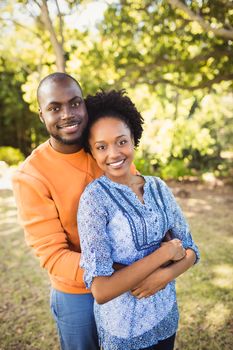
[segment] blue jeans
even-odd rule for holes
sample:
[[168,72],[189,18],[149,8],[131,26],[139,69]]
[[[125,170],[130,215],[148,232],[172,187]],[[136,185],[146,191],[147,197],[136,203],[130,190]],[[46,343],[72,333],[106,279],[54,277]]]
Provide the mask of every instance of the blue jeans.
[[93,298],[92,294],[74,294],[64,293],[51,288],[50,301],[50,305],[53,316],[56,322],[60,340],[60,345],[62,350],[100,350],[97,333],[93,311]]

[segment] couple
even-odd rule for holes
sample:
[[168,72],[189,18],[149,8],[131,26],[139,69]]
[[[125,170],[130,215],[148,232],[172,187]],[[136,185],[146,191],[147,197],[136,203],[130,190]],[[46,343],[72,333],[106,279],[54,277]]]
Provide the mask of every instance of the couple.
[[[103,350],[118,349],[173,349],[178,317],[174,279],[192,266],[198,257],[198,251],[191,237],[186,222],[169,189],[160,179],[138,175],[132,165],[134,149],[138,144],[142,133],[142,117],[129,98],[121,92],[99,93],[94,96],[88,96],[85,102],[78,82],[72,77],[64,73],[54,73],[43,79],[38,88],[38,100],[40,108],[40,119],[45,125],[50,136],[49,140],[35,149],[18,170],[13,179],[14,191],[27,243],[34,248],[36,255],[40,257],[41,266],[47,269],[51,280],[51,309],[57,324],[62,350],[90,350],[99,349],[96,327],[97,323],[100,342]],[[161,243],[168,229],[172,232],[173,240]],[[96,325],[93,315],[93,294],[96,301],[94,305]],[[173,264],[164,265],[173,259]],[[79,235],[77,233],[77,211]]]

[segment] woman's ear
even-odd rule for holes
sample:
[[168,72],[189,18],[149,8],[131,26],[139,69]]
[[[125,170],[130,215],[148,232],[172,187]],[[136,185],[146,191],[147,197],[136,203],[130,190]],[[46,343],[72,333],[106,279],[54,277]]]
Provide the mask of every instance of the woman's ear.
[[134,150],[135,148],[135,143],[133,135],[131,135],[131,140]]

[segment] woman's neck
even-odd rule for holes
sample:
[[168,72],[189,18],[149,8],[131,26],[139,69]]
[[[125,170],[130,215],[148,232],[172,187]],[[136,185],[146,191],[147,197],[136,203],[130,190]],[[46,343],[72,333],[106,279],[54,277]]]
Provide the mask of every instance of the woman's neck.
[[136,179],[136,175],[134,175],[130,173],[128,174],[126,174],[122,176],[115,177],[111,175],[107,174],[104,175],[109,178],[111,181],[124,185],[131,187],[134,182],[135,184]]
[[143,196],[144,192],[144,186],[145,182],[144,178],[140,175],[134,175],[130,173],[129,176],[126,176],[114,178],[107,175],[104,176],[106,176],[111,180],[117,183],[128,186],[137,196],[140,201],[144,204],[144,200]]

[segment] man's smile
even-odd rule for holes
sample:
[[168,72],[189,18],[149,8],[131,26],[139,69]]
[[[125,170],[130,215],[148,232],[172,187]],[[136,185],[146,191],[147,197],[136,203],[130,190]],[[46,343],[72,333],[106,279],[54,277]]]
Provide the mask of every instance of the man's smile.
[[61,130],[67,133],[74,133],[79,130],[80,125],[82,122],[81,118],[80,120],[78,120],[67,122],[66,123],[61,125],[57,125],[57,129],[60,130]]

